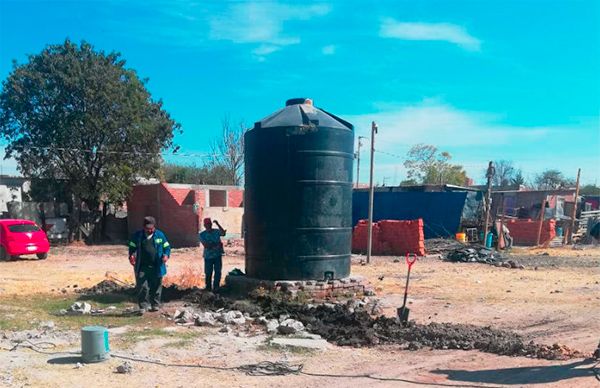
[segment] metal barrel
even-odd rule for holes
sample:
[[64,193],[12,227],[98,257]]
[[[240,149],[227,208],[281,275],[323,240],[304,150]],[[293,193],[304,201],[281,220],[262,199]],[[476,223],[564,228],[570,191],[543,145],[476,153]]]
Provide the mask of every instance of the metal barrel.
[[92,363],[104,361],[108,359],[110,355],[109,352],[109,347],[108,332],[107,328],[100,326],[86,326],[81,329],[81,339],[82,361],[86,363]]

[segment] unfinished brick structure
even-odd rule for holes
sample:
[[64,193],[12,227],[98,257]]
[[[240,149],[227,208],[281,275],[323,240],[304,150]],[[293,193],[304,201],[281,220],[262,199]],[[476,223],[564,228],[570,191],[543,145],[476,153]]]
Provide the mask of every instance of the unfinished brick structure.
[[[423,219],[401,221],[393,220],[383,220],[373,224],[373,232],[372,253],[376,255],[405,255],[410,252],[420,256],[425,255],[423,224]],[[352,251],[355,253],[366,253],[367,249],[368,225],[368,220],[360,220],[353,230]]]
[[141,228],[144,216],[150,215],[155,217],[159,228],[165,232],[173,247],[183,247],[198,246],[198,234],[201,229],[203,216],[218,217],[222,225],[233,235],[241,233],[241,219],[243,212],[243,190],[239,187],[231,186],[192,185],[180,184],[159,183],[135,185],[127,202],[128,216],[128,229],[130,234]]
[[[506,221],[506,225],[509,229],[510,233],[514,240],[514,245],[519,245],[532,246],[536,245],[539,228],[539,220],[523,219],[519,219],[515,220],[510,220]],[[556,223],[554,219],[543,221],[540,239],[540,244],[544,245],[548,243],[556,237],[555,226],[556,228]]]

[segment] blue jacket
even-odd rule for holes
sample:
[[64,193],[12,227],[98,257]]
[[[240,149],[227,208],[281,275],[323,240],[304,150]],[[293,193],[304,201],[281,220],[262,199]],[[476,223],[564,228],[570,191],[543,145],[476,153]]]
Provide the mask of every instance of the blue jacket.
[[[163,263],[162,258],[164,255],[169,256],[171,250],[170,245],[166,237],[162,231],[155,229],[153,237],[156,254],[155,261],[158,269],[157,276],[162,277],[166,275],[167,271],[165,263]],[[130,256],[135,253],[136,257],[135,269],[136,277],[140,269],[141,259],[141,251],[142,241],[146,238],[144,230],[140,230],[133,234],[129,242],[129,254]]]

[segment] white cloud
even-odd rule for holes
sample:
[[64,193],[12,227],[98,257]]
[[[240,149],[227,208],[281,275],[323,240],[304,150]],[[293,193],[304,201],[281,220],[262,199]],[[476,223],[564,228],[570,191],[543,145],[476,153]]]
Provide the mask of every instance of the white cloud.
[[252,53],[258,56],[264,56],[280,50],[281,48],[280,46],[265,44],[258,46],[257,48],[252,51]]
[[301,6],[280,4],[269,2],[264,3],[237,4],[227,9],[225,14],[213,17],[209,22],[210,29],[209,38],[216,40],[225,40],[240,44],[262,44],[253,51],[256,56],[263,57],[286,46],[300,43],[300,37],[288,34],[283,27],[287,21],[305,21],[328,14],[331,9],[326,5],[319,5]]
[[400,22],[393,19],[384,19],[381,25],[380,32],[380,37],[420,41],[444,41],[455,44],[469,51],[480,51],[481,41],[468,33],[465,28],[454,24],[444,23],[427,23],[405,22]]
[[322,48],[322,54],[325,55],[331,55],[335,54],[336,50],[336,46],[334,45],[327,45]]
[[375,121],[380,129],[378,137],[379,148],[393,152],[399,148],[406,148],[418,143],[433,144],[440,147],[453,146],[499,145],[512,143],[517,135],[520,141],[529,141],[542,138],[547,135],[549,131],[558,129],[549,127],[527,127],[513,126],[501,123],[498,116],[482,112],[463,111],[434,99],[429,99],[417,104],[401,106],[372,114],[349,116],[343,118],[353,123],[359,129],[370,128],[371,121]]
[[[507,159],[512,160],[528,175],[528,179],[547,168],[557,168],[567,176],[573,176],[578,167],[595,166],[600,163],[600,155],[591,153],[573,155],[563,145],[568,143],[575,133],[581,136],[587,133],[586,141],[600,145],[597,121],[584,121],[571,125],[527,126],[507,124],[500,115],[484,112],[462,110],[437,99],[427,99],[419,103],[407,105],[377,104],[381,111],[370,114],[340,116],[355,125],[357,135],[368,136],[363,142],[362,158],[368,157],[371,122],[375,121],[379,128],[375,141],[377,168],[375,173],[377,182],[381,182],[385,176],[389,185],[394,176],[400,176],[399,180],[404,179],[403,161],[410,147],[418,143],[431,144],[452,154],[454,162],[464,166],[470,177],[480,181],[482,174],[489,160]],[[588,167],[583,169],[585,182],[593,183],[600,180],[600,170]],[[361,175],[361,182],[366,182],[368,172]]]

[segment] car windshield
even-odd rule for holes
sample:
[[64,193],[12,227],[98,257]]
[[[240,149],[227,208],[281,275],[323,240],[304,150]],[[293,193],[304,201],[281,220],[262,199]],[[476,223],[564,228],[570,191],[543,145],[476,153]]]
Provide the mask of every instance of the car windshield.
[[37,225],[33,224],[15,224],[13,225],[9,225],[8,228],[11,232],[23,233],[30,232],[35,232],[40,230],[40,229]]

